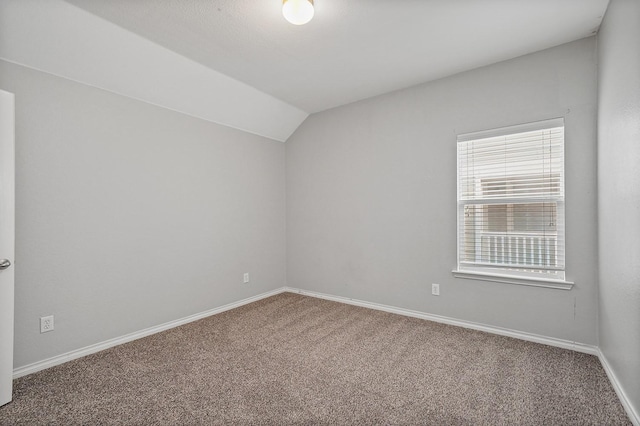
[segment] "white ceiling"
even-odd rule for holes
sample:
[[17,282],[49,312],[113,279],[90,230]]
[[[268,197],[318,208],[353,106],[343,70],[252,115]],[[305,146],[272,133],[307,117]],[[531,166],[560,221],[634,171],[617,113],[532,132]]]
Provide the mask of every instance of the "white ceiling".
[[299,27],[288,24],[281,15],[281,0],[0,0],[0,59],[177,111],[223,125],[284,142],[311,113],[323,110],[540,50],[592,35],[597,31],[609,0],[315,0],[316,16],[309,24]]
[[[248,85],[178,54],[151,41],[62,0],[0,0],[0,59],[16,64],[176,111],[219,124],[280,141],[285,141],[308,116],[306,112]],[[0,87],[7,88],[1,79]]]
[[286,22],[281,14],[281,0],[65,0],[74,5],[214,70],[245,83],[306,112],[312,113],[409,86],[558,45],[596,34],[609,0],[315,0],[316,15],[309,24],[297,27]]

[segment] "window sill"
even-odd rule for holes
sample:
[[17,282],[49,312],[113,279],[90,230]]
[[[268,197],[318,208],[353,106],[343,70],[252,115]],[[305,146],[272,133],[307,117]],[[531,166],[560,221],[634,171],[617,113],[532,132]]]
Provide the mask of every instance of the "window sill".
[[514,276],[488,273],[464,270],[453,270],[452,273],[454,277],[458,278],[494,282],[519,285],[531,286],[565,290],[571,290],[574,284],[573,282],[561,280],[549,279],[530,277],[518,277]]

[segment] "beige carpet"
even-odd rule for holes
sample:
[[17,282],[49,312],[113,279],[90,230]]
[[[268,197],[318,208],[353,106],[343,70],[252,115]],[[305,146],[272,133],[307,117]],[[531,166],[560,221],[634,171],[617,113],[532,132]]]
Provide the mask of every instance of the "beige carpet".
[[15,380],[14,401],[0,409],[0,424],[5,425],[184,424],[424,424],[599,425],[630,424],[597,358],[589,355],[508,338],[289,293],[285,293]]

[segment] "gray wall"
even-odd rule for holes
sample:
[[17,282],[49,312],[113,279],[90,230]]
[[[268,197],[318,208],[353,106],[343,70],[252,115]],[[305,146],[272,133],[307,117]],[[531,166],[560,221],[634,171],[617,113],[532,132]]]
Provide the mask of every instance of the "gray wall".
[[[298,130],[285,145],[26,68],[0,61],[0,87],[16,93],[17,118],[16,367],[278,288],[286,283],[292,286],[590,344],[597,344],[595,120],[596,116],[596,45],[591,38],[313,115]],[[456,262],[456,134],[562,116],[566,119],[567,207],[567,278],[576,282],[574,290],[566,291],[456,279],[450,273]],[[56,331],[39,335],[38,316],[55,314]],[[430,296],[431,282],[441,283],[441,297]],[[244,271],[251,272],[252,284],[241,285]],[[285,188],[288,253],[285,260]]]
[[[310,116],[286,143],[287,169],[287,283],[292,287],[358,299],[589,344],[597,344],[596,135],[596,45],[593,37],[554,48]],[[570,291],[457,279],[450,272],[456,265],[456,134],[546,119],[564,116],[566,128],[566,194],[567,278],[577,285]],[[432,296],[430,283],[441,283],[441,297]]]
[[600,292],[599,329],[600,347],[636,412],[640,414],[640,65],[640,0],[612,0],[607,11],[599,35],[598,179],[599,248],[600,268]]
[[[282,143],[241,132],[23,67],[0,61],[0,88],[16,93],[16,265],[15,367],[203,311],[283,286],[285,282],[285,151]],[[55,331],[39,335],[39,316],[55,314]],[[251,284],[242,285],[242,272],[251,272]]]

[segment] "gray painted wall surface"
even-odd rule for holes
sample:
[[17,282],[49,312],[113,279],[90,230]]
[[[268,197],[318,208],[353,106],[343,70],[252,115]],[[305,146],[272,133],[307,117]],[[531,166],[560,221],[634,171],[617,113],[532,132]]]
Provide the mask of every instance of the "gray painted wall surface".
[[640,0],[612,0],[604,19],[599,35],[598,179],[599,248],[600,270],[599,339],[601,349],[636,411],[640,415]]
[[[285,282],[285,157],[284,144],[197,119],[57,77],[0,61],[0,88],[16,93],[16,266],[15,368],[95,343],[197,313],[283,286]],[[39,335],[39,316],[55,314],[55,331]],[[242,272],[251,272],[251,284],[242,285]]]
[[[589,344],[597,344],[596,149],[596,39],[590,38],[310,116],[286,143],[287,169],[287,281],[289,286],[363,300]],[[567,278],[577,284],[569,291],[456,279],[450,272],[456,265],[456,134],[564,116],[566,128],[566,193]],[[441,297],[431,296],[431,283],[441,284]]]

